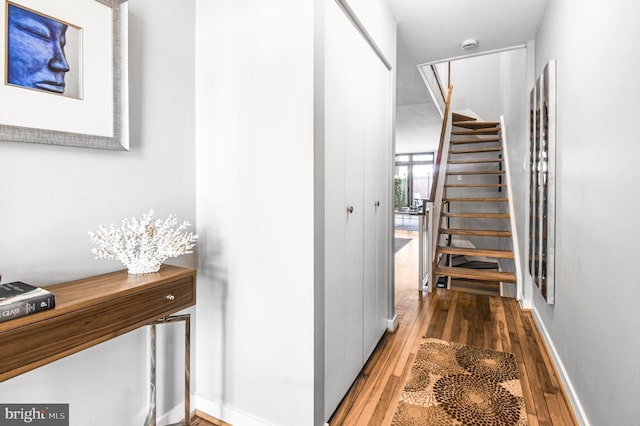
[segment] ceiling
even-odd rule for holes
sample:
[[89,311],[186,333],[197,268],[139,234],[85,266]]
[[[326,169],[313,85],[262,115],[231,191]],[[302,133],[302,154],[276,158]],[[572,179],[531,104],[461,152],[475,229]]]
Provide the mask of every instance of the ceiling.
[[[419,76],[415,66],[422,63],[439,61],[468,55],[472,55],[524,45],[528,41],[534,39],[548,0],[387,0],[391,11],[398,25],[398,105],[416,103],[415,93],[410,92]],[[477,39],[479,43],[476,48],[464,51],[459,47],[462,41],[471,38]]]

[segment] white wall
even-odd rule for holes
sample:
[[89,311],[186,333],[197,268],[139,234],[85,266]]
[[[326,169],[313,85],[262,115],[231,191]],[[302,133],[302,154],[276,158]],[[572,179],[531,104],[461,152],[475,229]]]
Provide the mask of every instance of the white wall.
[[472,111],[484,120],[491,121],[497,121],[501,113],[499,91],[500,93],[500,65],[502,54],[492,54],[453,61],[451,65],[451,83],[453,87],[453,103],[456,112]]
[[424,103],[422,104],[400,105],[396,106],[396,153],[407,153],[436,151],[438,148],[442,124],[442,119],[432,103]]
[[197,214],[201,245],[197,314],[197,366],[196,391],[200,409],[233,424],[311,425],[314,417],[314,1],[308,0],[246,1],[242,2],[197,0],[197,13]]
[[[129,23],[131,152],[116,152],[0,141],[0,161],[3,177],[0,181],[0,269],[4,282],[19,280],[43,286],[124,268],[116,261],[94,260],[87,232],[101,224],[118,223],[122,218],[140,215],[152,207],[161,219],[173,212],[182,220],[195,222],[194,49],[194,5],[192,1],[179,2],[164,0],[131,0]],[[147,397],[147,331],[138,330],[0,384],[0,402],[70,403],[72,426],[142,424],[146,413]],[[159,388],[160,414],[182,401],[179,381],[176,386]],[[180,358],[182,344],[179,338],[175,353],[165,353],[168,359]],[[172,21],[173,31],[166,31],[165,24]],[[160,370],[160,381],[166,380]]]
[[534,308],[550,337],[589,422],[595,425],[637,423],[637,391],[640,387],[640,343],[636,329],[640,321],[638,306],[640,288],[637,284],[637,255],[640,251],[640,233],[637,226],[638,189],[640,145],[628,124],[638,121],[638,70],[640,59],[636,53],[640,38],[636,23],[640,12],[640,3],[627,0],[618,2],[581,2],[569,0],[551,0],[536,39],[535,72],[538,76],[549,59],[557,59],[557,117],[556,306],[547,305],[534,287]]

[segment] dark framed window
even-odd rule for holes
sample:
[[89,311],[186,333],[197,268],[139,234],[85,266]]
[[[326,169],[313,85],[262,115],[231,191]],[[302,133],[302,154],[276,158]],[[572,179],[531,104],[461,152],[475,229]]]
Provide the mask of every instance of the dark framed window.
[[422,204],[421,198],[426,198],[430,195],[431,188],[435,156],[433,152],[420,152],[416,153],[408,153],[396,154],[395,158],[394,191],[394,208],[408,207]]

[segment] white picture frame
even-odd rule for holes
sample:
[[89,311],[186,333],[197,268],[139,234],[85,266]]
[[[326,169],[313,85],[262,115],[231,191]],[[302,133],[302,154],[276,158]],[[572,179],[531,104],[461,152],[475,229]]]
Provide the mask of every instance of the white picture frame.
[[[0,45],[4,51],[0,58],[0,67],[3,71],[0,92],[0,141],[8,141],[47,144],[114,150],[129,150],[128,77],[128,51],[127,47],[128,17],[128,0],[61,0],[54,2],[47,0],[0,0],[0,6],[4,17],[0,25]],[[82,97],[68,97],[8,84],[8,44],[7,40],[8,18],[8,4],[13,4],[45,16],[69,23],[82,29]]]

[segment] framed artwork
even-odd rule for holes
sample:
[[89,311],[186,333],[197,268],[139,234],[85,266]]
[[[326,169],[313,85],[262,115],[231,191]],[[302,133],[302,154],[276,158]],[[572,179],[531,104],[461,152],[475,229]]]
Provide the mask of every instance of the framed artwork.
[[45,0],[0,0],[4,19],[0,25],[0,44],[3,50],[0,60],[4,74],[0,90],[0,140],[73,146],[117,150],[129,150],[128,109],[127,0],[61,0],[53,2]]
[[548,304],[555,304],[555,189],[556,133],[556,64],[553,59],[546,65],[542,74],[538,79],[530,94],[530,194],[529,217],[529,271],[535,284]]

